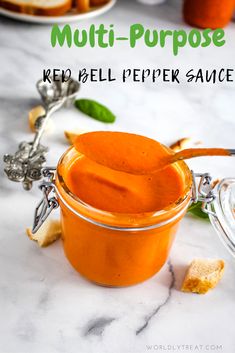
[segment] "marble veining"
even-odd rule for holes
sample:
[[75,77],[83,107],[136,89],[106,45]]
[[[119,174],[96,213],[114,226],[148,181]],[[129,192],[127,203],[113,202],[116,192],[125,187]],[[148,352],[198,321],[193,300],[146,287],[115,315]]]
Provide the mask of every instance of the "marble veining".
[[[8,181],[4,174],[1,160],[0,180],[0,353],[114,353],[183,352],[188,351],[230,353],[235,351],[234,324],[235,303],[234,299],[235,279],[235,262],[224,247],[209,222],[196,219],[188,215],[183,219],[170,255],[170,259],[156,276],[139,285],[126,288],[103,288],[88,282],[75,272],[66,259],[60,241],[42,250],[25,235],[25,228],[32,224],[34,208],[41,196],[36,184],[30,192],[23,191],[22,185]],[[41,103],[35,85],[45,68],[71,68],[75,74],[79,68],[101,67],[104,71],[111,67],[116,75],[124,68],[178,68],[185,71],[191,68],[234,68],[235,40],[235,26],[232,22],[226,29],[227,44],[223,48],[197,49],[184,48],[177,58],[172,55],[170,47],[163,50],[143,48],[141,44],[133,51],[124,44],[111,49],[53,49],[49,46],[50,26],[44,26],[21,23],[0,17],[0,155],[15,152],[20,141],[32,141],[33,136],[28,127],[27,116],[29,109]],[[213,146],[234,148],[235,121],[234,116],[235,84],[222,83],[217,85],[188,85],[185,81],[178,85],[167,83],[122,83],[118,81],[113,83],[95,83],[82,85],[79,95],[97,100],[107,105],[118,116],[115,125],[106,125],[88,118],[77,112],[75,108],[60,110],[53,118],[55,130],[46,134],[42,143],[51,147],[46,160],[49,166],[56,166],[59,158],[68,146],[64,136],[64,129],[129,131],[145,135],[169,144],[181,137],[189,136],[207,146]],[[120,35],[124,34],[132,23],[139,22],[150,28],[177,28],[190,29],[182,21],[180,9],[181,0],[168,0],[164,4],[153,7],[141,4],[134,0],[118,0],[115,8],[104,16],[91,20],[95,24],[104,23],[108,25],[114,23]],[[182,293],[180,289],[188,264],[196,257],[223,258],[226,264],[225,273],[217,288],[204,296]],[[210,172],[214,179],[235,176],[235,163],[229,158],[204,158],[188,162],[195,172]],[[91,22],[85,20],[81,25],[87,29]],[[73,24],[73,29],[80,24]]]
[[115,319],[116,318],[101,317],[94,320],[91,320],[88,324],[86,329],[84,333],[84,336],[93,335],[98,336],[102,336],[103,333],[106,327],[110,325]]
[[173,266],[170,260],[169,260],[167,264],[168,266],[168,270],[170,274],[171,278],[171,280],[168,288],[167,295],[163,302],[156,307],[150,314],[145,317],[145,321],[143,325],[136,330],[136,335],[138,335],[144,331],[147,327],[152,319],[156,317],[156,316],[163,307],[167,305],[167,304],[171,298],[173,287],[174,289],[175,279],[175,275]]

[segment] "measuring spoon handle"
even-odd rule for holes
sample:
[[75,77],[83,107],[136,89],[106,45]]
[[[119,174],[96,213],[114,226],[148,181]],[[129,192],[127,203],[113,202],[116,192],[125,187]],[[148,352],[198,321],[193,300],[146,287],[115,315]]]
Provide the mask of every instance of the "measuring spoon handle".
[[235,155],[235,149],[228,149],[229,152],[231,156]]
[[190,149],[186,149],[176,153],[170,157],[171,161],[174,162],[181,160],[190,159],[195,157],[210,156],[230,156],[235,155],[235,149],[214,148],[213,148],[194,148]]

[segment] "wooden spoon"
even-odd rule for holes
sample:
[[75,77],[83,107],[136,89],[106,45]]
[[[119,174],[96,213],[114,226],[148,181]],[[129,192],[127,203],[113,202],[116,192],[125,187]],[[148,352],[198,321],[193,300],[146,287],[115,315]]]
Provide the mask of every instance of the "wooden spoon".
[[75,140],[74,145],[78,152],[79,152],[95,162],[115,170],[135,174],[148,174],[156,172],[178,161],[201,156],[230,156],[235,154],[235,150],[230,150],[219,148],[204,148],[186,149],[176,153],[172,150],[168,148],[156,141],[143,136],[120,132],[109,132],[100,131],[82,134]]

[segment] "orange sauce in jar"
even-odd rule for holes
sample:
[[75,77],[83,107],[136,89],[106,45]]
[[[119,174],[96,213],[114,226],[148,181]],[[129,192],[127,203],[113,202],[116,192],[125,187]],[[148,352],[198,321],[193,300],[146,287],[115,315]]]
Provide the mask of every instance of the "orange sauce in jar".
[[[186,212],[189,203],[192,180],[190,171],[184,162],[178,162],[156,173],[136,175],[115,170],[95,162],[71,148],[64,155],[60,161],[57,168],[56,186],[61,209],[61,215],[63,235],[63,243],[66,256],[75,269],[82,275],[88,279],[99,284],[109,286],[125,286],[139,283],[154,275],[163,265],[166,261],[180,221]],[[167,149],[163,145],[161,149]]]
[[191,25],[196,26],[200,28],[209,28],[214,29],[223,27],[227,25],[232,18],[233,13],[235,8],[235,1],[233,0],[184,0],[184,5],[183,10],[185,21]]

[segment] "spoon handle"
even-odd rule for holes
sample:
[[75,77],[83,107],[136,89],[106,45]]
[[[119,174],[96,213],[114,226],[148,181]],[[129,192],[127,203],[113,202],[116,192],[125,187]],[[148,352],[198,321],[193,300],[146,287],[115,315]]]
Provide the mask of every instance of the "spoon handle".
[[170,158],[172,162],[170,163],[175,162],[181,160],[189,159],[191,158],[203,156],[230,156],[235,155],[235,149],[212,148],[211,148],[196,148],[192,149],[186,149],[172,155],[171,156]]
[[40,141],[44,132],[49,119],[54,112],[61,108],[64,102],[64,100],[62,99],[54,103],[50,104],[50,105],[46,110],[46,115],[42,117],[40,121],[40,125],[35,135],[29,155],[29,157],[32,157],[35,153],[37,150],[40,143]]

